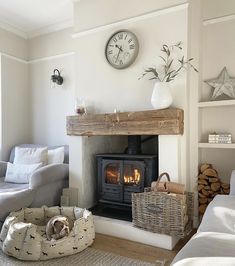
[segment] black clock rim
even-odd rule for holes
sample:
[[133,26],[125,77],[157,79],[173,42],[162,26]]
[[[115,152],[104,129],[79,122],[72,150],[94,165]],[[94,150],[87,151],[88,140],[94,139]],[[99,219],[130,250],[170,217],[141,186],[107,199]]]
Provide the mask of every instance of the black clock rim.
[[[105,56],[107,61],[110,65],[116,69],[120,69],[118,70],[124,69],[128,67],[134,63],[138,55],[139,49],[139,44],[137,36],[131,31],[126,29],[121,29],[123,30],[119,30],[113,33],[107,41],[105,47]],[[108,44],[113,37],[115,35],[121,32],[127,32],[131,34],[134,38],[135,40],[136,48],[135,53],[131,60],[126,64],[124,64],[121,66],[113,64],[110,62],[107,56],[107,50]]]

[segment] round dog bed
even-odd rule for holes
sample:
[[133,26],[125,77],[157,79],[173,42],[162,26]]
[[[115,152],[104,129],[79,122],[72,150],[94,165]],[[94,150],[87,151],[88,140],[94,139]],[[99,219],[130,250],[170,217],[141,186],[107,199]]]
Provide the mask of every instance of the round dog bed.
[[[26,208],[16,212],[12,212],[6,219],[3,225],[0,236],[0,246],[4,253],[22,260],[43,260],[70,255],[80,252],[92,244],[94,240],[95,234],[92,213],[84,209],[73,207],[49,207],[44,206],[41,208]],[[63,215],[68,217],[72,224],[72,228],[68,236],[57,240],[47,240],[45,231],[46,225],[49,219],[57,215]]]

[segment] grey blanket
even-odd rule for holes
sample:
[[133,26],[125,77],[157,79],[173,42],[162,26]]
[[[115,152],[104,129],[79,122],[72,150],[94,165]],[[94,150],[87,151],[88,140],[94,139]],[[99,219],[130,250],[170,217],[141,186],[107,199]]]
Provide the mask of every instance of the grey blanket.
[[[29,188],[29,184],[20,184],[10,183],[0,182],[0,222],[3,222],[8,214],[13,211],[16,211],[24,207],[28,206],[32,203],[34,194],[34,190],[30,189]],[[1,228],[1,223],[0,226]]]
[[0,182],[0,195],[11,192],[14,192],[24,190],[29,188],[29,184],[20,184],[10,183],[4,182]]

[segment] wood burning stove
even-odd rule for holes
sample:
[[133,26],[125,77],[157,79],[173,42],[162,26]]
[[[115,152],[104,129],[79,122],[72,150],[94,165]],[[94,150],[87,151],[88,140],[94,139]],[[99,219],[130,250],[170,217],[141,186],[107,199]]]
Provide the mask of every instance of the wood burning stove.
[[94,214],[104,216],[126,220],[132,220],[131,211],[131,194],[136,193],[143,192],[145,187],[151,186],[151,182],[158,177],[158,154],[141,154],[141,144],[146,141],[158,137],[155,136],[148,137],[141,141],[141,136],[128,136],[128,146],[123,154],[96,154],[97,168],[97,195],[98,205],[92,210]]
[[157,155],[138,155],[116,154],[99,154],[95,157],[97,158],[98,172],[98,202],[100,206],[124,210],[131,212],[131,194],[137,192],[143,192],[145,187],[150,186],[152,181],[157,179],[158,173],[158,166]]

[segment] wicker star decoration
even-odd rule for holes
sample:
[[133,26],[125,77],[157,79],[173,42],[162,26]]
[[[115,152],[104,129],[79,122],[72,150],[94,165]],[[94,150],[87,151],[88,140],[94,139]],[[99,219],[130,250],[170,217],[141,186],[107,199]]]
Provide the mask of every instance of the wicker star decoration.
[[226,95],[231,98],[235,98],[235,78],[231,78],[228,73],[226,68],[225,66],[219,75],[218,78],[205,81],[208,85],[212,86],[214,89],[212,97],[212,100],[216,99],[218,97],[223,94]]

